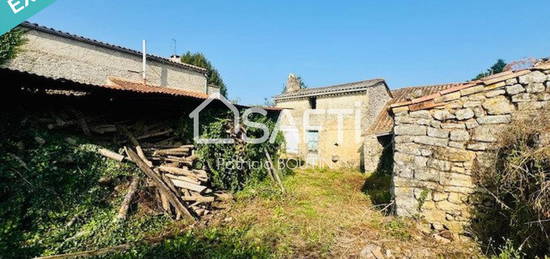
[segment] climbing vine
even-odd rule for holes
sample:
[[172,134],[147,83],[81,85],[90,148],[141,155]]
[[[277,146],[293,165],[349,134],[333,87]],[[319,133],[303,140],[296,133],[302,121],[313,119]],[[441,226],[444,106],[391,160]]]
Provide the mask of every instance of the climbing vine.
[[19,48],[24,42],[23,36],[24,32],[21,28],[16,28],[0,36],[0,65],[4,64],[8,61],[14,58],[19,50]]

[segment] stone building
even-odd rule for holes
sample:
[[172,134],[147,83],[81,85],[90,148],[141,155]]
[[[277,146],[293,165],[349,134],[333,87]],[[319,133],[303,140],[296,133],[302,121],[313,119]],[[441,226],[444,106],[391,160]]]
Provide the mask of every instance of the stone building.
[[[134,50],[90,39],[34,24],[24,23],[19,26],[27,33],[24,34],[25,42],[17,56],[0,68],[30,73],[36,75],[54,79],[65,79],[84,84],[118,86],[112,79],[133,83],[143,83],[142,72],[142,53]],[[216,87],[207,85],[206,69],[180,62],[176,59],[168,59],[152,55],[147,55],[147,62],[146,71],[147,85],[175,89],[186,90],[197,93],[207,94],[220,90]]]
[[473,209],[479,205],[480,200],[474,197],[483,194],[483,190],[476,185],[474,177],[475,170],[488,165],[496,145],[498,133],[506,130],[507,126],[516,119],[537,113],[550,102],[550,63],[542,63],[529,69],[499,73],[482,79],[458,85],[410,100],[399,101],[390,105],[394,117],[395,125],[393,129],[395,147],[392,191],[394,195],[397,215],[404,216],[421,216],[429,222],[435,230],[447,229],[460,234],[470,222]]
[[366,165],[363,153],[366,133],[371,126],[373,121],[383,108],[387,101],[391,99],[391,94],[384,80],[376,79],[338,85],[315,88],[302,88],[299,79],[291,74],[288,79],[285,91],[274,98],[276,106],[285,110],[281,116],[281,129],[284,133],[287,144],[286,149],[287,155],[301,158],[313,165],[331,167],[362,167],[371,169],[373,165]]

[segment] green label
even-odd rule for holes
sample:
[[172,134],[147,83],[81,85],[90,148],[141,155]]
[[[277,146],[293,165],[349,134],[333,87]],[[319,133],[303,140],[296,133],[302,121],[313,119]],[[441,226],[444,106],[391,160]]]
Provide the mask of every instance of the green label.
[[54,2],[56,0],[0,0],[0,35],[2,35],[26,20],[36,14],[43,9]]

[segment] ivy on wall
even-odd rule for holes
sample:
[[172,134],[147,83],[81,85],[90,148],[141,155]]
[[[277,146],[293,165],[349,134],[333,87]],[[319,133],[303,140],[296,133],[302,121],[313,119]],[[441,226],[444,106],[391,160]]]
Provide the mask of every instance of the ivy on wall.
[[4,64],[15,57],[18,51],[20,46],[25,42],[23,36],[24,32],[21,28],[16,28],[0,36],[0,65]]

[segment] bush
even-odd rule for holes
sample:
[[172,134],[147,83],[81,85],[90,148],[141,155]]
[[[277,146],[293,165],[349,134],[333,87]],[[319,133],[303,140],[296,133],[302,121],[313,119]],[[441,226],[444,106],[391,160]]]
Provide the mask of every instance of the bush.
[[[267,171],[265,166],[267,161],[265,151],[269,152],[273,160],[278,159],[277,153],[284,140],[281,133],[278,135],[274,143],[267,142],[259,144],[248,144],[243,141],[243,135],[245,134],[250,138],[254,137],[259,138],[264,132],[258,128],[240,126],[243,130],[238,134],[234,134],[232,114],[227,112],[219,113],[213,112],[205,117],[210,119],[201,125],[202,138],[231,138],[235,140],[235,145],[223,144],[199,144],[197,150],[200,160],[210,170],[212,184],[215,188],[235,191],[240,190],[248,183],[262,181],[267,175]],[[251,120],[258,123],[262,123],[268,127],[271,133],[275,124],[273,120],[269,118],[261,116],[252,117]]]
[[517,120],[505,131],[499,137],[498,147],[491,160],[491,164],[478,170],[479,183],[489,194],[488,199],[494,206],[480,208],[474,226],[479,238],[486,244],[494,244],[497,248],[508,247],[514,247],[532,256],[537,255],[541,256],[550,253],[550,147],[550,134],[549,130],[550,120],[548,111],[543,111],[535,116]]

